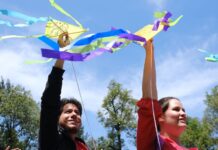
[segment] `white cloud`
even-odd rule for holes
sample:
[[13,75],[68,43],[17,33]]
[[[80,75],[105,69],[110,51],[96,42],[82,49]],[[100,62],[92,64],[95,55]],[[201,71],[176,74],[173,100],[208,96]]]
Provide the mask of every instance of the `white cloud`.
[[[36,55],[40,55],[39,51],[37,54],[37,47],[36,45],[29,45],[31,44],[25,42],[19,43],[13,43],[13,45],[6,42],[7,47],[2,46],[0,53],[0,65],[1,63],[0,75],[4,77],[6,80],[6,78],[10,79],[13,84],[19,84],[25,87],[27,91],[28,90],[31,90],[31,92],[34,98],[38,98],[35,100],[39,101],[39,94],[43,89],[44,84],[45,86],[45,80],[44,76],[45,72],[45,67],[42,65],[30,65],[24,64],[25,60],[38,59],[42,59]],[[36,48],[33,49],[33,47],[36,47]]]
[[163,10],[161,9],[165,8],[166,4],[166,0],[147,0],[150,5],[154,7],[155,10]]
[[212,84],[216,82],[217,80],[216,74],[218,73],[218,69],[208,66],[204,60],[201,61],[203,62],[195,62],[194,59],[202,59],[198,57],[194,58],[194,54],[190,53],[190,49],[185,50],[182,50],[176,53],[176,57],[175,55],[170,57],[157,66],[158,81],[160,88],[164,90],[162,91],[161,91],[160,95],[172,95],[172,93],[177,93],[175,94],[179,97],[183,97],[189,95],[193,94],[192,93],[205,88]]

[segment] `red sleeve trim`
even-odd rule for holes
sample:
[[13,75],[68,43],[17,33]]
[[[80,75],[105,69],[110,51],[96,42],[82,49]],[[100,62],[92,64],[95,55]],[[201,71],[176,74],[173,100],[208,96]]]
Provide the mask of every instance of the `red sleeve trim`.
[[[148,98],[143,98],[137,102],[137,106],[139,107],[139,112],[142,112],[145,116],[150,115],[152,115],[152,110],[151,112],[152,108],[152,99]],[[162,109],[157,100],[153,100],[154,107],[155,111],[156,117],[160,117],[160,116],[162,113]]]

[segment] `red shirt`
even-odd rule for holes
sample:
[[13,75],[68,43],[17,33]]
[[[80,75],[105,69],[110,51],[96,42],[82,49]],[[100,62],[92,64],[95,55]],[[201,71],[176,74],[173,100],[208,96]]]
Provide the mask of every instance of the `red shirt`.
[[89,150],[87,146],[83,143],[77,140],[75,143],[76,143],[76,150]]
[[[152,112],[152,103],[151,99],[142,99],[136,103],[139,108],[138,113],[138,117],[137,136],[137,140],[136,138],[137,144],[137,150],[158,150],[157,136],[156,135],[154,122]],[[161,145],[161,150],[199,150],[196,148],[190,148],[188,149],[183,147],[179,145],[174,141],[169,138],[159,135],[162,144]],[[161,107],[158,102],[157,100],[153,100],[154,107],[155,113],[156,121],[158,121],[158,119],[161,115],[162,111]]]

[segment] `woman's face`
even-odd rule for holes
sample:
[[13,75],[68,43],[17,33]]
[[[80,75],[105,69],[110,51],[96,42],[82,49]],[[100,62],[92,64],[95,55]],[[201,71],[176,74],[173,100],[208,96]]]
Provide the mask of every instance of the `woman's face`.
[[175,99],[171,99],[169,102],[169,106],[168,108],[163,115],[163,126],[164,126],[166,131],[169,132],[176,133],[174,134],[179,135],[185,130],[186,126],[186,114],[184,109],[180,101],[179,101]]

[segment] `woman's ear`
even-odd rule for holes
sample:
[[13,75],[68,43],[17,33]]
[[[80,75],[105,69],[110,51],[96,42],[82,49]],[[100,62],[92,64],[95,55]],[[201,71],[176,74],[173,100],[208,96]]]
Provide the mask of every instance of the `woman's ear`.
[[164,122],[165,121],[165,117],[163,113],[158,119],[158,120],[160,124]]

